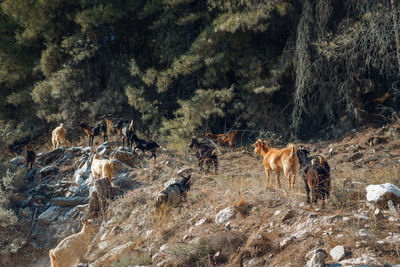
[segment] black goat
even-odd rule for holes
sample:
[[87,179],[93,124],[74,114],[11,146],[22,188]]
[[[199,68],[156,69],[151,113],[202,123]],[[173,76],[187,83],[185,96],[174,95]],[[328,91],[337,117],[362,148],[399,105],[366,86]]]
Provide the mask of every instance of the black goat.
[[91,146],[93,145],[94,137],[97,136],[102,135],[105,143],[108,140],[107,129],[106,125],[102,123],[97,124],[96,126],[92,127],[85,123],[80,123],[80,126],[83,131],[88,135],[89,141],[89,146]]
[[189,148],[191,148],[195,150],[195,154],[198,160],[198,163],[201,171],[203,168],[202,166],[204,162],[205,162],[209,168],[209,164],[213,163],[214,164],[215,174],[217,171],[218,167],[218,163],[217,152],[214,147],[204,143],[199,143],[196,138],[192,138],[190,145],[189,143]]
[[[31,149],[31,145],[30,147],[29,145],[25,147],[26,152],[25,157],[25,166],[28,167],[31,169],[34,163],[36,158],[36,153]],[[29,166],[30,164],[30,167]]]
[[159,146],[160,147],[155,141],[150,140],[148,141],[138,138],[134,132],[132,132],[129,137],[132,140],[135,142],[135,146],[134,150],[139,149],[141,150],[144,155],[145,151],[149,151],[152,153],[150,157],[149,158],[150,160],[153,156],[154,158],[154,163],[156,160],[156,150]]
[[118,123],[118,127],[121,127],[121,131],[120,132],[122,136],[123,147],[125,146],[125,142],[126,140],[127,147],[130,148],[132,147],[133,141],[134,128],[133,127],[133,120],[129,123],[131,124],[125,123],[121,121]]
[[125,124],[129,124],[129,121],[124,119],[118,118],[114,118],[111,114],[107,114],[100,117],[102,120],[103,118],[107,127],[107,132],[109,135],[113,135],[118,134],[116,135],[121,135],[121,133],[122,129]]
[[[326,160],[323,156],[319,155],[308,157],[309,151],[301,147],[293,154],[297,156],[300,167],[301,173],[305,186],[307,197],[307,203],[311,204],[310,203],[310,191],[314,190],[310,186],[308,180],[309,175],[308,174],[309,170],[313,166],[313,168],[312,173],[310,177],[317,172],[321,173],[322,176],[329,178],[329,186],[330,188],[330,169],[329,165]],[[327,193],[323,196],[327,195],[329,198],[329,188]],[[317,200],[313,198],[314,204]],[[315,166],[314,165],[318,164],[317,163],[321,166]],[[312,161],[316,162],[312,165]],[[315,195],[312,192],[311,194]],[[318,189],[318,187],[314,189]],[[313,184],[313,182],[310,183]],[[327,191],[323,190],[325,192]],[[324,182],[325,184],[325,179]]]
[[158,208],[163,204],[169,204],[169,205],[178,203],[180,199],[186,200],[187,195],[187,191],[190,189],[191,183],[190,178],[191,180],[191,174],[187,177],[183,178],[180,182],[172,184],[167,187],[158,194],[155,205],[157,209]]

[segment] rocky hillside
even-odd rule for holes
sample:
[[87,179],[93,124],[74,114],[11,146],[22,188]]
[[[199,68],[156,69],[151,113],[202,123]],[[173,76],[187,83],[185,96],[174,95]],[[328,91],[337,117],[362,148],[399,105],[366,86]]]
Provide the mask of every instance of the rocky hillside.
[[[400,122],[377,129],[371,128],[353,130],[341,140],[326,142],[314,141],[303,145],[314,154],[328,155],[332,180],[331,197],[324,210],[319,204],[311,207],[307,205],[303,181],[299,174],[293,190],[288,190],[285,179],[281,177],[282,189],[277,188],[275,174],[271,176],[272,188],[266,189],[264,171],[260,157],[254,155],[251,147],[240,147],[234,150],[220,147],[220,166],[218,174],[200,172],[196,165],[197,161],[192,151],[177,153],[163,148],[159,150],[156,163],[126,149],[117,146],[118,142],[103,143],[92,148],[80,146],[58,149],[39,154],[35,168],[26,171],[25,180],[28,186],[18,197],[20,206],[32,211],[32,219],[26,239],[21,242],[19,251],[3,250],[0,260],[0,266],[50,266],[48,250],[55,247],[62,239],[78,231],[84,218],[93,218],[96,223],[96,233],[93,237],[86,260],[81,266],[227,266],[321,266],[321,262],[342,264],[342,266],[400,264],[400,194],[392,193],[389,198],[379,202],[367,201],[367,185],[389,183],[400,187]],[[157,195],[172,178],[180,179],[181,173],[192,173],[192,184],[185,201],[175,206],[156,210],[154,206]],[[101,182],[104,178],[95,183],[89,168],[94,152],[107,157],[114,152],[114,176],[106,201],[102,201]],[[23,157],[15,157],[8,165],[15,170],[23,168]]]

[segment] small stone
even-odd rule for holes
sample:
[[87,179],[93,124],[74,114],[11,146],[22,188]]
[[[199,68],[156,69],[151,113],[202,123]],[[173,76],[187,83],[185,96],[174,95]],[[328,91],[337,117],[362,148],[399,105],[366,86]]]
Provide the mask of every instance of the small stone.
[[344,247],[342,246],[336,246],[336,247],[331,250],[330,249],[330,254],[333,260],[338,261],[342,260],[343,258],[344,260],[345,254]]
[[309,218],[317,218],[318,216],[318,214],[316,213],[310,213],[309,216]]
[[236,215],[236,211],[228,207],[218,213],[215,219],[215,222],[217,225],[222,224],[227,222],[231,219]]
[[379,208],[377,208],[376,210],[375,208],[374,215],[376,219],[380,219],[384,218],[384,216]]
[[397,212],[397,211],[392,200],[390,200],[387,202],[388,206],[388,207],[391,212],[391,213],[396,214]]
[[230,221],[229,223],[228,221],[225,225],[225,230],[230,231],[231,229]]

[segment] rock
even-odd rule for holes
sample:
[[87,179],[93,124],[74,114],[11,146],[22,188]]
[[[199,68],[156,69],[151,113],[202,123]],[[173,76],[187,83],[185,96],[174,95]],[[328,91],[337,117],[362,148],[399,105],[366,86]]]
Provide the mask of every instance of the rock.
[[57,206],[65,206],[63,207],[71,206],[75,206],[84,204],[88,203],[88,198],[84,197],[74,196],[76,197],[61,197],[52,199],[53,204]]
[[92,264],[93,267],[99,267],[108,266],[113,262],[120,258],[120,257],[128,252],[131,252],[133,247],[134,247],[134,242],[129,242],[127,243],[119,246],[114,248],[114,249],[108,251],[105,255],[98,259],[94,262]]
[[312,257],[311,258],[308,262],[307,261],[306,267],[325,267],[326,253],[324,249],[317,249],[307,254],[306,258]]
[[16,157],[15,157],[9,161],[9,164],[17,166],[24,165],[25,161],[24,157],[22,156],[18,156]]
[[114,159],[113,162],[114,171],[113,173],[113,177],[115,177],[122,173],[126,173],[132,171],[133,169],[133,168],[126,164],[118,160]]
[[185,168],[178,170],[177,174],[181,177],[186,177],[192,173],[193,172],[193,168],[187,167],[189,168]]
[[394,185],[389,183],[384,183],[386,184],[371,185],[367,186],[366,189],[367,193],[366,198],[367,196],[367,201],[376,203],[382,207],[386,207],[388,201],[391,200],[395,203],[400,203],[400,188]]
[[215,222],[217,225],[224,224],[234,217],[236,215],[236,211],[228,207],[218,213],[215,219]]
[[123,173],[114,178],[114,179],[113,183],[117,186],[122,189],[129,190],[131,190],[135,188],[140,184],[133,179],[137,176],[137,174],[133,172],[128,172],[130,173]]
[[289,236],[291,237],[287,237],[281,240],[280,244],[279,244],[281,249],[284,249],[285,248],[292,242],[297,238],[293,236]]
[[103,249],[107,247],[108,246],[108,242],[104,241],[103,242],[99,242],[98,244],[98,248],[101,249]]
[[309,218],[313,218],[314,219],[318,217],[318,214],[316,213],[310,213],[309,216]]
[[294,210],[290,210],[286,212],[285,212],[282,217],[281,220],[281,222],[284,222],[294,217],[295,216],[295,212]]
[[372,254],[373,253],[369,253],[367,254],[363,254],[361,257],[357,258],[348,259],[340,261],[340,265],[341,264],[344,266],[348,266],[348,265],[352,266],[369,265],[378,266],[382,265],[376,260],[376,255]]
[[165,189],[171,185],[173,184],[180,183],[182,180],[182,178],[180,178],[174,177],[176,178],[172,178],[165,183],[164,185],[164,189]]
[[394,205],[392,200],[390,200],[387,202],[388,206],[388,207],[391,212],[391,213],[396,214],[397,212],[397,211]]
[[221,263],[226,261],[232,255],[236,254],[238,249],[242,244],[246,238],[246,235],[240,232],[230,231],[226,232],[218,233],[210,237],[207,242],[211,253],[215,253],[220,252],[219,261]]
[[76,183],[77,184],[88,184],[91,182],[87,180],[91,174],[91,168],[90,159],[86,159],[83,163],[75,172],[73,176]]
[[49,208],[38,217],[38,223],[43,226],[48,225],[52,222],[56,220],[61,213],[63,209],[57,206],[52,206]]
[[96,150],[96,154],[102,155],[102,156],[106,155],[110,155],[110,154],[112,151],[112,145],[107,141],[105,142],[99,146]]
[[127,150],[128,149],[123,148],[119,148],[115,153],[113,158],[131,167],[140,166],[143,160],[142,161],[142,157],[135,153],[132,153]]
[[360,229],[358,233],[358,236],[361,238],[366,238],[370,237],[369,233],[367,229]]
[[66,148],[65,147],[61,147],[53,150],[38,157],[37,158],[37,162],[45,166],[55,161],[63,155],[66,150]]
[[343,246],[338,246],[334,247],[334,248],[330,250],[330,254],[333,260],[338,261],[342,260],[343,258],[344,260],[345,255],[345,251]]
[[58,174],[59,170],[59,168],[57,167],[51,166],[47,166],[45,167],[41,169],[40,168],[39,174],[42,178],[46,177],[50,175],[54,175]]
[[250,259],[243,261],[243,267],[253,267],[264,266],[266,262],[267,261],[263,258],[252,258],[254,259]]
[[359,220],[368,220],[371,219],[367,216],[366,216],[359,214],[354,214],[354,217]]
[[374,214],[374,215],[376,219],[380,219],[384,218],[384,216],[380,209],[379,208],[375,209]]

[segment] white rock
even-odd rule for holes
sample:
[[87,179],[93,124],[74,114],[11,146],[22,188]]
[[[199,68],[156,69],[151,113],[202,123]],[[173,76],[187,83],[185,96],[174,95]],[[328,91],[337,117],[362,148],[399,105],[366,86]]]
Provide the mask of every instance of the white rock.
[[342,246],[336,246],[336,247],[330,250],[330,254],[333,260],[338,261],[342,260],[345,256],[345,254],[344,247]]
[[98,243],[98,248],[101,249],[103,249],[107,247],[108,245],[109,244],[105,241],[101,242]]
[[397,212],[397,211],[392,200],[390,200],[387,202],[389,210],[394,214],[398,213]]
[[199,226],[205,223],[207,219],[208,218],[204,218],[195,223],[195,226]]
[[226,223],[236,215],[236,211],[228,207],[218,213],[215,219],[215,222],[217,225],[224,224]]
[[386,201],[393,198],[398,201],[400,201],[400,188],[394,185],[389,183],[385,183],[385,184],[374,185],[370,185],[366,187],[367,194],[366,196],[368,201],[377,203],[378,202],[382,201]]
[[297,238],[293,236],[289,236],[291,237],[284,238],[280,243],[280,248],[283,249],[285,248],[292,242]]
[[307,262],[306,266],[309,267],[324,267],[325,265],[326,255],[324,251],[322,250],[317,250],[309,261]]

